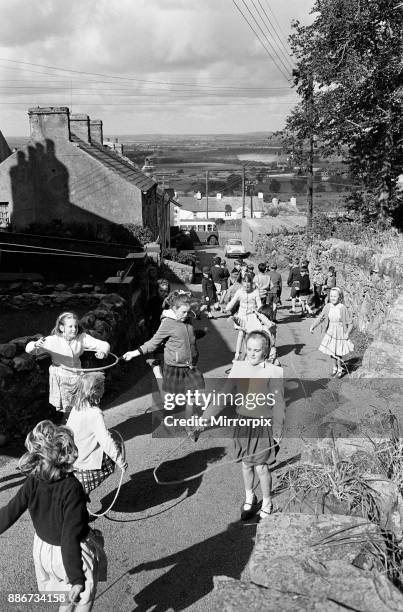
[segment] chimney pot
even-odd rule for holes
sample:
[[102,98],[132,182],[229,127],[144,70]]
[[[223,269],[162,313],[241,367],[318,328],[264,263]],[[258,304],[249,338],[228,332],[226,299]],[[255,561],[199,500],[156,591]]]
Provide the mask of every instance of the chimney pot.
[[70,136],[69,121],[69,111],[68,107],[35,107],[28,110],[30,125],[30,132],[32,140],[40,141],[48,139],[55,140],[61,139],[65,140],[69,140]]
[[88,144],[90,141],[90,120],[88,115],[84,114],[79,114],[75,113],[75,114],[70,115],[70,131],[76,136]]
[[98,119],[90,119],[90,138],[92,143],[97,143],[103,145],[103,124],[102,120]]

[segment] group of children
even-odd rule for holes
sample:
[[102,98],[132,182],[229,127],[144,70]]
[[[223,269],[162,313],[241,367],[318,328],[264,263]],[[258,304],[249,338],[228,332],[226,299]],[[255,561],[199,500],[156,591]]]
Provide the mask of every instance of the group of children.
[[306,315],[315,316],[323,306],[324,304],[329,302],[330,290],[336,286],[336,274],[334,266],[329,266],[326,275],[319,263],[312,268],[312,281],[310,277],[309,264],[308,260],[304,259],[295,258],[290,268],[287,283],[290,288],[291,308],[291,313],[296,313],[296,306],[298,303],[301,307],[301,317]]
[[[106,428],[100,404],[104,389],[104,376],[99,372],[79,373],[80,357],[84,350],[93,350],[100,359],[110,352],[109,344],[82,333],[75,313],[66,312],[59,316],[51,336],[27,344],[26,351],[32,354],[49,354],[52,360],[50,368],[50,403],[68,416],[66,426],[57,426],[49,421],[41,421],[26,438],[27,451],[20,460],[19,468],[28,478],[8,505],[0,510],[0,534],[7,530],[28,508],[35,528],[33,555],[39,591],[66,591],[67,597],[60,610],[91,610],[96,591],[99,544],[90,528],[87,508],[88,494],[113,471],[115,465],[127,470],[124,451]],[[265,404],[252,414],[246,404],[235,407],[240,422],[233,429],[234,460],[241,462],[246,499],[241,507],[241,520],[257,515],[262,520],[273,512],[271,468],[275,461],[282,435],[285,415],[283,371],[276,359],[276,308],[281,302],[282,282],[275,265],[259,264],[256,276],[252,268],[237,261],[231,274],[225,272],[225,263],[216,259],[211,270],[203,271],[203,300],[210,308],[218,302],[216,283],[220,289],[220,307],[232,315],[238,332],[235,357],[224,392],[240,390],[244,393],[273,393],[277,397],[274,405]],[[122,356],[125,361],[151,353],[163,346],[162,391],[172,393],[195,392],[205,388],[204,378],[197,366],[198,358],[197,339],[205,333],[194,329],[190,317],[193,302],[187,291],[171,291],[166,279],[159,279],[152,306],[147,312],[150,339]],[[332,284],[333,270],[325,280],[316,268],[313,277],[315,290],[322,300],[324,290],[328,301],[311,328],[311,332],[323,321],[328,325],[319,349],[335,360],[333,375],[342,376],[343,356],[353,349],[350,339],[351,319],[343,303],[343,292]],[[310,288],[306,281],[307,264],[298,262],[290,272],[291,299],[303,301]],[[260,481],[263,501],[259,505],[254,490],[255,475]],[[216,414],[217,408],[209,405],[203,416],[207,420]],[[195,441],[204,428],[199,426],[188,432]],[[194,407],[191,403],[184,408],[186,417],[193,415]],[[242,342],[245,342],[245,360],[239,360]],[[261,426],[252,426],[249,420],[261,417]]]

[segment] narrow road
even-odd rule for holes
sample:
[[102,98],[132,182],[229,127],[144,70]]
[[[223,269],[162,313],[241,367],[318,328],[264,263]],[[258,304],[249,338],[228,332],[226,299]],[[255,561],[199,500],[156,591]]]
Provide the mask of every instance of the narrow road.
[[[98,612],[164,611],[173,610],[211,611],[210,598],[214,576],[223,575],[240,578],[246,568],[253,545],[256,527],[239,523],[240,507],[244,499],[240,466],[230,462],[230,440],[213,438],[205,433],[196,444],[186,438],[153,438],[151,434],[151,418],[153,375],[149,372],[139,378],[138,366],[132,361],[133,385],[112,402],[105,413],[107,426],[119,429],[125,440],[129,466],[119,498],[108,518],[97,519],[93,525],[103,532],[109,565],[107,581],[100,583],[94,610]],[[5,612],[40,610],[41,606],[8,604],[4,597],[7,592],[34,592],[36,587],[31,552],[33,530],[29,515],[25,514],[7,533],[1,536],[0,575],[0,609]],[[279,314],[278,338],[279,358],[288,378],[326,379],[328,372],[327,360],[316,350],[320,338],[309,333],[310,320],[289,315],[288,302],[284,301]],[[225,376],[231,364],[236,333],[228,319],[220,315],[216,319],[196,321],[196,326],[209,329],[206,336],[199,341],[201,370],[209,377]],[[0,505],[6,503],[16,491],[21,480],[15,472],[16,459],[0,469]],[[92,497],[91,509],[97,511],[108,506],[116,490],[119,475],[113,475]],[[158,464],[163,464],[157,475],[164,480],[176,480],[200,473],[208,467],[215,468],[205,474],[181,485],[160,486],[153,479],[153,470]],[[294,438],[284,439],[279,461],[288,461],[298,450]],[[300,404],[295,404],[302,415],[306,407],[306,399],[301,392]],[[200,292],[199,284],[189,288]],[[307,418],[315,418],[311,410]]]

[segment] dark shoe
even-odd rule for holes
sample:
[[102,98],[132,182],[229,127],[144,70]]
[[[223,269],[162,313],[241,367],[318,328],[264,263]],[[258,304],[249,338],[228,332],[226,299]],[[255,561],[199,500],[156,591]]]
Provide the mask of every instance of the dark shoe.
[[251,518],[256,514],[258,507],[258,502],[256,497],[254,494],[253,499],[251,504],[245,503],[243,505],[241,509],[241,520],[247,520]]
[[259,512],[258,519],[259,522],[270,517],[270,516],[273,512],[273,503],[269,503],[271,504],[268,506],[267,505],[265,510],[261,509]]

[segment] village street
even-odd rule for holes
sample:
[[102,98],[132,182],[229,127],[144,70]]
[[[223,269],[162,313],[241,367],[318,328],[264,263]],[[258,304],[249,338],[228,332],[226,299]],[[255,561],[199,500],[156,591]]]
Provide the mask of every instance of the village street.
[[[155,438],[151,437],[152,373],[139,378],[137,362],[131,361],[133,386],[112,401],[105,413],[107,426],[115,428],[124,436],[129,466],[119,498],[108,518],[99,518],[92,524],[103,532],[109,565],[107,582],[100,582],[94,609],[98,612],[144,610],[213,610],[209,603],[214,576],[225,575],[239,578],[246,567],[252,549],[256,526],[239,522],[240,507],[244,499],[240,466],[230,462],[230,439],[215,438],[204,432],[197,444],[186,438]],[[317,349],[320,336],[308,333],[311,320],[289,314],[288,288],[285,288],[283,306],[278,315],[278,354],[286,377],[326,380],[330,365]],[[0,558],[0,576],[1,610],[41,610],[6,603],[5,594],[9,592],[33,592],[36,584],[31,556],[33,529],[30,517],[26,514],[2,536],[2,554]],[[203,319],[194,323],[196,327],[207,328],[206,336],[199,341],[200,367],[207,377],[224,377],[230,366],[236,334],[229,319],[219,314],[215,320]],[[7,502],[22,481],[15,471],[17,461],[12,459],[0,471],[0,506]],[[107,507],[114,495],[118,481],[117,473],[92,494],[91,508],[96,512]],[[293,383],[298,395],[293,403],[293,410],[303,415],[304,423],[315,422],[314,408],[308,407],[304,385]],[[298,433],[284,439],[279,458],[280,467],[297,455],[303,445]],[[196,475],[210,465],[219,466],[208,473],[181,485],[160,486],[153,479],[153,470],[159,463],[165,463],[157,475],[164,481]],[[188,287],[196,293],[200,291],[200,284]]]

